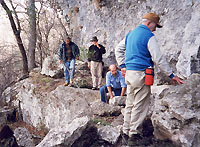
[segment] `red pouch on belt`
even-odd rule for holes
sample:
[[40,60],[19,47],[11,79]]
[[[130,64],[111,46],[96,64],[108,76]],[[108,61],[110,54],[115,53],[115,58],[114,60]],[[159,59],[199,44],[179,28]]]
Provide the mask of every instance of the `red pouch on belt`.
[[145,85],[149,85],[147,86],[152,85],[153,85],[154,79],[154,69],[152,68],[149,68],[145,69]]

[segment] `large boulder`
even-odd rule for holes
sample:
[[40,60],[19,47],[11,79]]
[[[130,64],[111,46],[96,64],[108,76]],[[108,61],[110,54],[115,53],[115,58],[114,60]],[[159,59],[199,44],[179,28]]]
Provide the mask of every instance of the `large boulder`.
[[97,101],[93,102],[92,101],[90,108],[91,106],[91,109],[94,115],[103,116],[117,116],[121,114],[121,107],[119,106],[113,106],[103,102]]
[[111,99],[109,99],[109,104],[117,106],[125,106],[126,96],[116,96]]
[[74,120],[67,124],[63,124],[52,129],[49,132],[41,143],[36,146],[38,147],[57,147],[55,146],[78,147],[89,146],[93,144],[93,142],[95,142],[97,138],[97,129],[89,118],[85,116],[86,117],[78,118],[74,119]]
[[116,128],[111,126],[104,126],[100,128],[99,127],[98,131],[100,138],[112,144],[116,144],[120,136],[120,132],[119,129]]
[[182,85],[174,86],[160,93],[159,97],[155,99],[154,110],[154,111],[151,118],[154,128],[154,135],[159,139],[169,139],[176,143],[178,145],[180,145],[186,147],[198,147],[200,143],[200,132],[199,134],[200,128],[200,123],[199,125],[200,119],[200,90],[199,92],[200,86],[200,75],[198,74],[194,74]]
[[63,73],[61,72],[62,70],[62,66],[59,62],[58,57],[59,56],[53,55],[51,56],[50,56],[46,58],[45,59],[43,62],[41,74],[46,75],[52,77],[56,77],[54,78],[58,77],[62,77]]
[[14,135],[16,138],[17,142],[19,146],[29,147],[33,147],[35,146],[33,140],[32,136],[27,129],[22,127],[19,127],[14,130]]
[[56,81],[52,81],[55,85],[47,86],[47,85],[52,82],[45,78],[46,85],[42,81],[42,85],[39,85],[39,80],[37,83],[33,83],[33,79],[29,78],[29,79],[24,80],[19,92],[16,96],[18,98],[13,103],[18,106],[20,101],[20,106],[23,116],[23,120],[28,123],[38,128],[45,127],[49,129],[56,126],[67,123],[74,119],[78,116],[83,116],[92,114],[89,106],[92,101],[99,99],[99,91],[94,91],[87,89],[68,87],[64,87],[63,85],[59,85],[59,83],[54,83]]

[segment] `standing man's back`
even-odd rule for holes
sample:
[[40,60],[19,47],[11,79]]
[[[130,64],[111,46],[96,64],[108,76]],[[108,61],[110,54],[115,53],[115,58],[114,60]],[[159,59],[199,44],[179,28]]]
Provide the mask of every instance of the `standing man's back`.
[[166,61],[166,59],[162,54],[158,45],[156,38],[152,32],[156,31],[156,27],[160,28],[162,27],[159,23],[160,18],[157,14],[153,13],[148,13],[143,16],[142,24],[141,24],[135,29],[128,34],[125,39],[121,41],[115,50],[116,59],[121,68],[122,75],[125,75],[125,79],[127,86],[127,95],[125,111],[124,116],[124,121],[122,135],[123,140],[125,145],[133,146],[148,145],[149,141],[147,139],[143,138],[141,132],[139,128],[143,122],[147,114],[150,101],[150,85],[153,83],[149,84],[145,83],[146,77],[150,77],[145,75],[145,71],[149,71],[149,68],[153,68],[155,63],[162,71],[174,81],[178,82],[178,84],[184,83],[178,77],[173,74],[171,69]]

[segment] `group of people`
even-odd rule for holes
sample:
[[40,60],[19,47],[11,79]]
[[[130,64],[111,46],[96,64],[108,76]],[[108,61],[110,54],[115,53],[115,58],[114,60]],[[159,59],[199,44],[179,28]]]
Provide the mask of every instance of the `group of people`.
[[[69,86],[73,83],[75,67],[75,61],[76,59],[79,60],[80,52],[78,46],[73,42],[72,42],[70,37],[66,37],[66,40],[59,46],[58,53],[60,64],[63,64],[64,73],[65,77],[65,82],[64,86]],[[106,53],[105,47],[100,44],[98,44],[98,40],[96,36],[89,40],[94,44],[89,47],[88,56],[88,67],[90,68],[92,76],[92,81],[93,85],[92,89],[95,90],[99,89],[101,85],[102,77],[102,55]]]
[[[162,25],[160,23],[160,17],[155,13],[146,13],[143,17],[140,25],[126,35],[124,39],[119,43],[115,49],[115,54],[117,62],[121,69],[121,71],[117,70],[117,65],[110,65],[109,70],[106,76],[106,85],[101,88],[102,58],[102,54],[106,53],[105,47],[99,44],[96,36],[92,38],[93,45],[89,47],[88,66],[91,70],[93,85],[93,89],[100,89],[101,101],[108,102],[105,95],[108,91],[110,98],[114,98],[112,91],[114,91],[115,96],[123,96],[127,87],[127,93],[123,128],[121,132],[122,137],[124,145],[133,146],[145,145],[148,144],[148,140],[142,136],[140,129],[139,129],[143,122],[147,114],[150,101],[151,85],[145,85],[145,70],[150,67],[152,68],[156,65],[174,82],[181,84],[185,83],[180,78],[173,73],[166,59],[161,52],[156,39],[155,35],[152,33],[158,28],[162,28]],[[74,61],[71,61],[79,56],[79,51],[77,46],[72,42],[68,44],[66,40],[61,46],[59,50],[60,60],[64,65],[66,85],[69,85],[69,78],[68,74],[72,63],[73,66],[72,73],[74,72]],[[73,75],[70,75],[70,83],[73,81]],[[72,51],[74,47],[75,51]]]
[[[125,94],[126,88],[125,80],[121,73],[121,71],[117,70],[117,66],[113,64],[109,66],[109,71],[106,76],[106,85],[105,85],[101,87],[102,79],[102,68],[103,70],[102,63],[102,55],[106,53],[105,47],[97,42],[99,41],[95,35],[94,37],[92,37],[90,41],[93,43],[89,48],[88,53],[88,69],[89,67],[91,72],[92,78],[92,86],[93,84],[92,90],[99,90],[100,88],[101,101],[104,102],[108,102],[107,98],[106,97],[106,93],[109,93],[111,99],[115,96],[122,96]],[[75,62],[76,58],[78,61],[80,54],[80,52],[78,46],[73,42],[72,42],[70,37],[67,37],[65,41],[59,46],[58,52],[60,63],[63,64],[64,73],[65,77],[65,81],[64,86],[70,86],[74,83],[73,82],[75,67]],[[112,90],[114,92],[114,96],[112,92]]]

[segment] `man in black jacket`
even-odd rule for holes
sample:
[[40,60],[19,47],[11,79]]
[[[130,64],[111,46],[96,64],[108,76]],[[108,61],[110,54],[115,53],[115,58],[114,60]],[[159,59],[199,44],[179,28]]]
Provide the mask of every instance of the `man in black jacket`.
[[106,52],[105,47],[100,44],[98,44],[98,40],[96,36],[94,36],[90,41],[94,44],[89,47],[88,56],[88,67],[89,67],[91,71],[92,77],[93,88],[91,89],[95,90],[99,89],[101,87],[102,73],[102,54],[105,54]]

